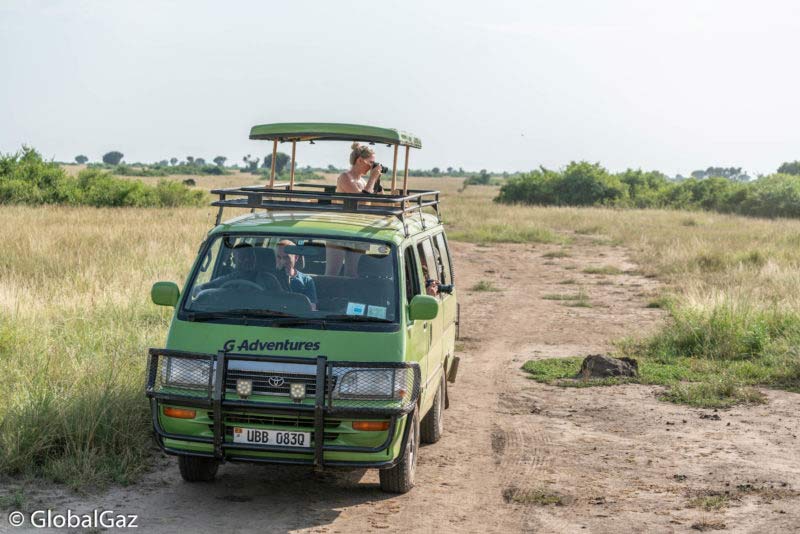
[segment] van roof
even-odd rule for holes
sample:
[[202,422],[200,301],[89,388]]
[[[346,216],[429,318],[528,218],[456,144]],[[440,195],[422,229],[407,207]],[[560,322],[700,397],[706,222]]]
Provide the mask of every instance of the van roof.
[[[324,235],[348,238],[367,238],[397,244],[402,243],[407,236],[403,221],[393,216],[352,213],[311,212],[303,211],[268,211],[264,212],[249,213],[226,221],[211,230],[210,235],[229,232],[266,232],[287,235]],[[408,230],[408,235],[414,235],[431,228],[441,226],[439,219],[432,213],[408,215],[405,219],[405,224]]]
[[367,141],[371,143],[385,143],[391,145],[406,146],[421,149],[421,140],[413,134],[395,129],[363,125],[335,123],[296,122],[298,123],[275,123],[252,126],[249,139],[274,140],[282,142],[292,141],[336,140],[359,141]]

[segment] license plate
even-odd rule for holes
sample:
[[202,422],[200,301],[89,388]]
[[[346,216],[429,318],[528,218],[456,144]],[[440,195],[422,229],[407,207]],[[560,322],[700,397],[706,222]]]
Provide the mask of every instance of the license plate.
[[311,437],[311,432],[302,432],[275,430],[258,429],[238,427],[233,427],[233,439],[234,443],[273,445],[293,447],[310,447]]

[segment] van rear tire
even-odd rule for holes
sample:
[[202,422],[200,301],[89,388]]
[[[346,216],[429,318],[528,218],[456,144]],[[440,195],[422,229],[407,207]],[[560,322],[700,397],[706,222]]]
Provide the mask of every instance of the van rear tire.
[[401,457],[395,466],[391,468],[379,471],[380,485],[382,491],[389,493],[403,494],[408,492],[414,487],[416,466],[420,439],[418,414],[416,408],[412,413],[408,414],[406,422],[411,425],[408,431],[408,435],[405,448],[401,453]]
[[444,429],[443,421],[445,404],[445,380],[443,375],[438,389],[434,398],[433,405],[423,419],[420,425],[420,441],[427,444],[432,444],[439,441]]
[[189,482],[210,482],[214,481],[219,466],[219,462],[214,459],[210,458],[182,455],[178,456],[178,462],[180,473],[184,481]]

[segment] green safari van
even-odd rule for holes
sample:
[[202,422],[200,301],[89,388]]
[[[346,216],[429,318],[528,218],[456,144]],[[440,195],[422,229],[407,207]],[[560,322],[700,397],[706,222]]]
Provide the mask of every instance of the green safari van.
[[[378,468],[382,490],[401,494],[413,488],[420,441],[435,444],[443,433],[443,410],[448,407],[448,383],[454,382],[459,364],[454,349],[459,314],[452,261],[439,212],[439,191],[408,190],[408,149],[422,147],[417,137],[391,129],[331,123],[284,123],[255,126],[250,138],[273,140],[273,155],[279,143],[292,143],[290,183],[275,183],[274,166],[268,184],[215,190],[218,218],[202,244],[182,292],[174,282],[155,282],[150,295],[154,303],[175,308],[165,347],[149,349],[146,389],[157,444],[167,453],[177,455],[181,476],[188,482],[213,481],[221,462],[243,462],[308,465],[317,468]],[[332,185],[294,184],[295,144],[323,140],[366,141],[395,147],[391,190],[382,195],[337,193]],[[402,188],[397,185],[397,155],[402,146],[406,157]],[[223,210],[240,209],[237,217],[223,221]]]

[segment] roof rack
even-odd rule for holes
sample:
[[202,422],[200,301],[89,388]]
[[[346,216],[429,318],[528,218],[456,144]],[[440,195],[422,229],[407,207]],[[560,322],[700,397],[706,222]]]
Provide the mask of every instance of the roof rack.
[[440,192],[432,190],[409,190],[405,195],[359,194],[335,192],[336,185],[308,184],[295,184],[291,190],[289,185],[276,184],[272,188],[259,185],[219,189],[212,190],[210,194],[220,196],[210,204],[219,208],[216,218],[216,226],[221,223],[224,208],[249,208],[253,213],[257,209],[264,209],[268,211],[306,211],[344,213],[354,213],[389,216],[395,216],[402,222],[406,236],[409,235],[406,217],[410,214],[419,214],[423,230],[426,222],[422,216],[423,208],[432,208],[440,223],[439,200]]

